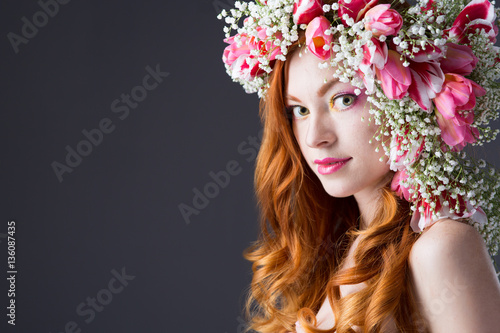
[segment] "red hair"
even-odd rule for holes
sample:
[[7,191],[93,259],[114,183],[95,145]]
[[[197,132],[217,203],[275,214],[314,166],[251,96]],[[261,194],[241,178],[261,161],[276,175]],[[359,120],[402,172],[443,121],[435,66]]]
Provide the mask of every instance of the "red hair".
[[[357,325],[365,332],[381,332],[384,323],[392,316],[399,330],[406,332],[427,332],[416,306],[409,269],[408,259],[411,248],[419,235],[411,231],[409,224],[410,210],[407,202],[398,198],[387,186],[381,189],[376,217],[365,230],[358,230],[359,211],[354,197],[334,198],[327,194],[318,178],[308,166],[294,137],[289,118],[285,114],[284,92],[286,85],[287,62],[277,61],[274,66],[265,100],[261,100],[260,115],[264,130],[261,146],[257,159],[254,182],[257,201],[260,211],[260,238],[244,251],[244,257],[252,263],[253,277],[245,306],[245,313],[250,326],[246,329],[266,333],[283,333],[295,331],[294,324],[298,319],[306,332],[353,332],[351,325]],[[335,315],[335,326],[330,330],[316,329],[316,314],[327,295]],[[353,256],[355,265],[348,269],[340,270],[348,249],[356,237],[361,237]],[[368,287],[341,298],[339,286],[364,282]],[[288,57],[296,49],[296,45],[290,49]]]

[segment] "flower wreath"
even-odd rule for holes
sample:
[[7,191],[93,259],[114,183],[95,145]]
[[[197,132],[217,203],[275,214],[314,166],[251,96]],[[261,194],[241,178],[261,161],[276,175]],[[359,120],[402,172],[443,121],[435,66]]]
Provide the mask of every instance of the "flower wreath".
[[[223,60],[228,74],[249,93],[257,92],[260,98],[265,98],[269,76],[277,60],[285,61],[289,46],[299,39],[299,30],[305,31],[306,52],[311,52],[323,61],[318,66],[336,68],[333,77],[357,87],[357,95],[364,89],[370,106],[370,120],[380,127],[374,137],[388,156],[391,170],[396,171],[391,186],[396,193],[410,202],[413,215],[410,223],[413,231],[420,232],[440,218],[465,219],[481,233],[492,257],[498,253],[500,239],[500,204],[497,192],[500,186],[500,174],[484,161],[471,159],[462,149],[468,145],[481,145],[495,139],[499,131],[490,129],[489,122],[498,118],[500,106],[500,85],[496,81],[500,76],[500,48],[494,46],[498,32],[496,21],[498,11],[488,0],[417,0],[416,4],[396,11],[393,4],[379,4],[377,0],[342,0],[326,5],[320,0],[269,0],[265,1],[236,2],[234,10],[223,11],[217,16],[228,24],[224,29],[227,46],[223,54]],[[237,25],[245,15],[242,26]],[[231,36],[233,29],[238,32]]]

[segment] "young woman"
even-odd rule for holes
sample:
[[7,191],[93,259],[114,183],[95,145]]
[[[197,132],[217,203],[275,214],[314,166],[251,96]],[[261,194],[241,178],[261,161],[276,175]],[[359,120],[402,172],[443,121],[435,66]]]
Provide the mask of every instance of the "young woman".
[[[221,13],[231,29],[239,29],[235,37],[226,29],[228,46],[223,57],[228,73],[249,92],[259,92],[264,134],[255,170],[255,188],[261,213],[261,238],[245,251],[245,257],[252,262],[254,274],[246,309],[251,329],[261,332],[500,332],[500,284],[490,257],[498,251],[500,233],[497,189],[500,185],[500,176],[483,161],[469,160],[463,150],[464,146],[492,140],[495,135],[487,125],[500,107],[500,93],[493,82],[500,75],[500,52],[493,45],[497,32],[493,6],[487,1],[423,1],[412,7],[371,0],[340,1],[336,3],[316,1],[265,1],[236,4],[236,10]],[[248,16],[240,29],[236,21],[244,15]]]

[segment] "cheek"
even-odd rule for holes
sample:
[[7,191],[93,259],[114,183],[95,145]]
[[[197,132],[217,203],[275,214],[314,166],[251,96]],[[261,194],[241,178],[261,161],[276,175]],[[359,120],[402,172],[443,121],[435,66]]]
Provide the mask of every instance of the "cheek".
[[[380,126],[375,124],[373,118],[372,120],[368,120],[370,116],[366,110],[363,110],[362,117],[364,117],[364,120],[361,120],[361,117],[359,117],[358,122],[359,126],[357,126],[358,134],[363,137],[364,143],[374,148],[381,142],[374,139],[379,130]],[[371,139],[374,143],[370,144],[369,143]]]
[[[295,139],[298,144],[300,151],[301,155],[303,156],[307,163],[308,164],[310,163],[311,152],[311,148],[307,145],[305,141],[306,135],[305,129],[304,127],[300,128],[300,126],[297,126],[294,121],[293,126],[293,132]],[[309,165],[312,169],[313,166]]]
[[305,136],[304,132],[304,128],[299,128],[301,127],[297,126],[296,122],[292,122],[292,129],[295,139],[299,146],[303,154],[304,152],[304,144],[305,146],[304,140]]
[[[350,128],[350,137],[351,141],[350,146],[353,150],[357,152],[358,156],[362,157],[367,163],[377,163],[384,164],[378,160],[386,155],[383,149],[380,141],[375,140],[375,135],[378,130],[378,126],[375,125],[367,120],[363,121],[359,120],[358,124],[353,124],[353,127]],[[377,146],[379,149],[378,153],[376,150]],[[370,140],[372,142],[370,145]]]

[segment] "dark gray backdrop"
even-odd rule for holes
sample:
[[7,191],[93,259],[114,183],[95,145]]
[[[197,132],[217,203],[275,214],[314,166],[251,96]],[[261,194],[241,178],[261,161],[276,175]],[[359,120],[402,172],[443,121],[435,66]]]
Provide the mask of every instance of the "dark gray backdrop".
[[[242,330],[241,309],[245,290],[251,279],[251,267],[240,254],[257,236],[257,215],[253,193],[253,170],[260,132],[257,95],[248,95],[226,75],[221,59],[223,47],[223,23],[215,15],[234,1],[80,1],[58,0],[26,1],[5,0],[0,3],[1,49],[1,140],[4,157],[1,163],[0,268],[0,332],[185,332],[236,333]],[[16,223],[16,279],[15,284],[16,326],[7,325],[8,302],[7,263],[7,224],[10,220]],[[490,160],[500,166],[499,143],[486,148]],[[179,205],[192,212],[190,216],[182,216]],[[74,150],[86,156],[66,158]],[[197,191],[209,193],[210,198],[202,199]]]

